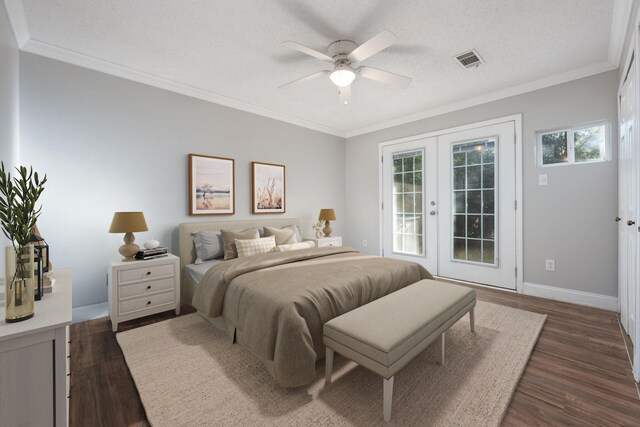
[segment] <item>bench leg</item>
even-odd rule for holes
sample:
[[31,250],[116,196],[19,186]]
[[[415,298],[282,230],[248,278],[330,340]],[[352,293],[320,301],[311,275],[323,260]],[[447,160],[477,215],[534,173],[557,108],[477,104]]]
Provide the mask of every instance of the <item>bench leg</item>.
[[472,333],[475,333],[475,307],[472,307],[469,313],[470,323],[470,329]]
[[393,386],[394,380],[394,375],[388,379],[383,379],[383,417],[386,422],[390,422],[391,418],[392,408]]
[[328,347],[326,347],[325,366],[325,385],[327,385],[331,383],[333,362],[334,350],[333,350]]
[[437,363],[438,363],[443,366],[445,366],[445,333],[442,333],[438,339],[437,346],[437,352],[436,357]]

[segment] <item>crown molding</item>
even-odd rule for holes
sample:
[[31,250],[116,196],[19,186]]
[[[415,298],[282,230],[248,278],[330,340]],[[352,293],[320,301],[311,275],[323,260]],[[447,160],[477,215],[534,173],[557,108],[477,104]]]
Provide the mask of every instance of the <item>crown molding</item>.
[[127,67],[43,42],[31,39],[21,47],[22,51],[31,53],[112,75],[184,95],[262,116],[328,134],[344,138],[344,131],[281,113],[195,87]]
[[609,53],[608,58],[609,62],[618,66],[620,65],[621,58],[628,26],[631,18],[632,0],[615,0],[612,16],[611,32],[609,46]]
[[30,38],[30,34],[23,5],[22,0],[4,0],[5,7],[12,29],[15,38],[19,48],[22,48]]
[[426,110],[421,112],[408,115],[352,131],[346,131],[346,138],[350,138],[369,133],[452,112],[507,98],[586,77],[617,69],[619,67],[608,62],[602,62],[593,65],[559,74],[535,81],[503,89],[471,98]]

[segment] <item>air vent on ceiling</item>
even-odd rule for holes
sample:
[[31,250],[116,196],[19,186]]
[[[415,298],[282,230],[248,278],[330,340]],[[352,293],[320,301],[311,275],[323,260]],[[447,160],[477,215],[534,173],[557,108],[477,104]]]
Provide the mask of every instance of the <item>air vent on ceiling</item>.
[[461,54],[460,54],[455,57],[459,64],[464,68],[475,68],[484,62],[478,53],[473,49],[469,51]]

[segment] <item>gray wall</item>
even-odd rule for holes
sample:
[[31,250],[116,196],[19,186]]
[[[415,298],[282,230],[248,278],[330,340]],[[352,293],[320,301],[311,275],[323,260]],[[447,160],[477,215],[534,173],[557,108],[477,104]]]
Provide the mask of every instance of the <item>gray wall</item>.
[[[19,59],[17,45],[13,35],[3,2],[0,6],[0,160],[4,162],[6,168],[12,170],[18,164],[19,152],[19,90],[19,71],[18,67]],[[5,264],[4,247],[11,243],[0,232],[0,247],[3,251],[0,255],[0,278],[4,279]]]
[[[177,252],[176,227],[180,222],[261,218],[266,215],[251,216],[251,160],[286,164],[287,190],[287,217],[299,217],[303,223],[303,233],[311,236],[311,226],[322,207],[335,207],[338,219],[334,224],[337,236],[343,233],[345,221],[344,196],[344,140],[339,138],[67,64],[26,53],[20,53],[21,127],[21,161],[49,175],[49,184],[43,196],[44,208],[40,223],[40,230],[51,246],[52,261],[56,267],[72,267],[74,274],[74,306],[106,301],[106,274],[108,261],[122,243],[122,235],[109,235],[108,229],[114,211],[139,210],[144,212],[150,229],[149,233],[135,233],[139,243],[153,236]],[[236,158],[236,215],[223,217],[188,217],[188,153]]]
[[[613,296],[617,296],[617,226],[612,220],[617,214],[617,118],[616,95],[618,83],[618,72],[614,70],[606,73],[463,110],[347,139],[345,150],[346,211],[347,215],[345,243],[377,255],[379,248],[378,196],[378,146],[380,142],[519,113],[523,113],[523,169],[524,281],[528,282]],[[602,163],[541,169],[537,167],[534,152],[536,131],[605,119],[611,124],[612,160]],[[545,272],[545,259],[556,259],[556,273]],[[549,185],[538,186],[538,175],[542,173],[548,174]],[[368,240],[368,248],[362,248],[362,239]]]

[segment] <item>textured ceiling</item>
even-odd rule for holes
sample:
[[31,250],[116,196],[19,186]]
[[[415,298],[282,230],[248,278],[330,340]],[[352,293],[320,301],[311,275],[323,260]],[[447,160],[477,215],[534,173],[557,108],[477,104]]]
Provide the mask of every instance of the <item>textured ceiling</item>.
[[[415,0],[411,1],[331,0],[316,1],[284,0],[187,1],[165,0],[23,0],[23,6],[30,39],[210,92],[247,103],[264,110],[300,119],[348,134],[367,127],[499,90],[606,62],[609,56],[615,0]],[[337,88],[325,77],[279,90],[279,85],[328,67],[325,63],[282,46],[280,42],[292,40],[323,52],[336,39],[348,39],[360,44],[383,29],[389,29],[400,39],[399,43],[367,60],[363,64],[412,77],[414,81],[408,89],[399,89],[359,77],[353,84],[351,104],[345,106],[338,103]],[[487,63],[476,69],[464,70],[454,61],[453,56],[474,47]]]

